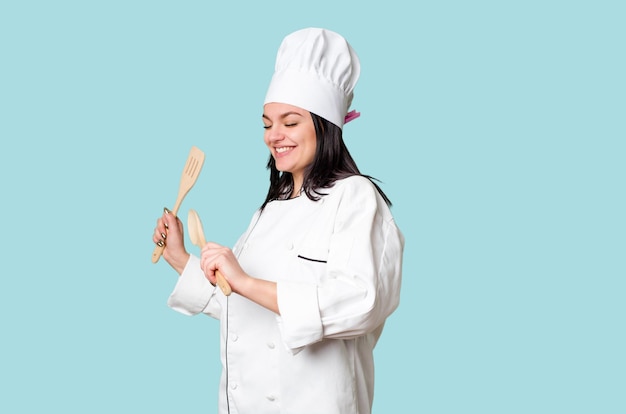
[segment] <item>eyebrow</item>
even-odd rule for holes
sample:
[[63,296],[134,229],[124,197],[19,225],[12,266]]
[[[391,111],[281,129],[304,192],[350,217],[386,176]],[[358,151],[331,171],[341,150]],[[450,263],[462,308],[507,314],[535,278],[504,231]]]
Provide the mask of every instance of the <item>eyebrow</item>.
[[[294,111],[291,111],[284,113],[279,116],[279,119],[283,119],[291,115],[297,115],[301,117],[302,117],[302,114],[299,113]],[[271,121],[268,116],[264,113],[262,114],[262,118],[266,119],[269,121]]]

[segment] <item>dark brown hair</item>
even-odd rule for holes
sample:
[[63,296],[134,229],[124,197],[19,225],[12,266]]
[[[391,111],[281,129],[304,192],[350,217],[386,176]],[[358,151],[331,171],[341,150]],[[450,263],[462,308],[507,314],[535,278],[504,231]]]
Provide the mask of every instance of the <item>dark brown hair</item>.
[[[307,197],[312,200],[318,200],[325,195],[323,189],[332,187],[336,181],[345,178],[355,175],[359,175],[367,178],[372,182],[387,204],[391,206],[391,202],[372,177],[361,174],[355,162],[349,152],[343,140],[342,129],[316,114],[311,113],[316,133],[316,153],[313,161],[307,168],[304,175],[303,190]],[[266,166],[270,171],[270,186],[265,200],[261,207],[261,211],[270,201],[287,198],[293,191],[293,178],[291,173],[278,171],[275,166],[275,161],[271,154]]]

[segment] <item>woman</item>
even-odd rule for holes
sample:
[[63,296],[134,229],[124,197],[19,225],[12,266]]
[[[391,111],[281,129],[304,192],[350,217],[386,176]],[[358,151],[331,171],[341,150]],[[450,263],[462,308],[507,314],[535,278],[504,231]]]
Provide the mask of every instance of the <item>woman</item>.
[[[276,68],[263,107],[264,140],[269,149],[270,186],[266,199],[233,249],[211,242],[204,247],[200,259],[186,252],[183,242],[183,227],[179,220],[167,211],[157,222],[152,241],[167,244],[162,256],[181,275],[167,303],[174,309],[188,315],[203,313],[220,320],[222,370],[219,403],[219,413],[371,413],[374,379],[373,351],[386,318],[398,307],[404,239],[390,214],[388,198],[369,177],[361,175],[343,141],[342,130],[345,121],[354,116],[354,112],[348,113],[361,66],[351,46],[339,34],[323,29],[309,28],[292,33],[283,40],[277,55]],[[234,292],[228,297],[215,287],[217,269],[225,276]]]

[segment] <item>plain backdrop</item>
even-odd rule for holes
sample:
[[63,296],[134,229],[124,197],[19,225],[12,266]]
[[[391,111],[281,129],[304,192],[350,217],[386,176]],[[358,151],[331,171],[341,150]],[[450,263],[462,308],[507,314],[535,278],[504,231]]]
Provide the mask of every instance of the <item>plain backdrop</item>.
[[203,316],[187,317],[170,310],[165,303],[177,277],[164,261],[151,264],[153,227],[164,206],[173,207],[183,165],[192,144],[208,155],[200,178],[179,209],[182,219],[191,207],[199,212],[209,239],[232,246],[268,191],[267,152],[262,140],[261,106],[280,42],[287,33],[309,26],[324,27],[345,35],[361,58],[362,70],[353,105],[363,115],[345,127],[345,141],[362,171],[379,179],[394,204],[392,211],[406,238],[402,298],[375,350],[377,367],[374,412],[439,414],[626,413],[625,197],[626,113],[625,8],[620,1],[336,1],[295,2],[277,1],[25,1],[0,3],[0,293],[0,411],[4,413],[172,413],[217,411],[219,368],[218,322]]

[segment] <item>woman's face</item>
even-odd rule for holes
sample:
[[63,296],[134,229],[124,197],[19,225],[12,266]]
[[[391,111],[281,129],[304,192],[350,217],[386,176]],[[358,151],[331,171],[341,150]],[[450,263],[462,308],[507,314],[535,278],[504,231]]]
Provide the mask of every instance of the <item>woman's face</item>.
[[279,103],[269,103],[264,106],[264,112],[262,117],[265,129],[264,140],[274,158],[276,167],[280,172],[291,172],[297,185],[301,185],[304,171],[314,160],[316,149],[316,134],[311,115],[308,111],[295,106]]

